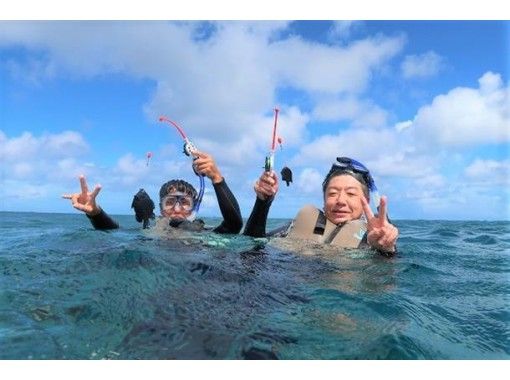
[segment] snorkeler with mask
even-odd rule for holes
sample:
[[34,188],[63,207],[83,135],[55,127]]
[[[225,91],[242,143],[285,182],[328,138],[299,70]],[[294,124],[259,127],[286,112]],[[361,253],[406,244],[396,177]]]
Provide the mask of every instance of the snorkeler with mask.
[[[195,188],[185,180],[175,179],[169,181],[162,185],[159,194],[161,215],[160,219],[171,227],[195,231],[199,231],[207,228],[202,220],[195,217],[202,198]],[[212,156],[208,154],[196,151],[193,163],[194,170],[199,174],[207,177],[211,180],[218,202],[223,219],[222,223],[211,231],[212,232],[237,234],[241,229],[243,223],[238,203],[220,172]],[[86,178],[82,175],[80,179],[81,193],[66,194],[62,197],[70,200],[74,208],[84,212],[96,229],[106,230],[118,228],[119,224],[108,215],[96,202],[96,198],[102,188],[98,184],[91,193],[88,188]]]
[[[278,190],[278,178],[274,172],[264,172],[255,184],[254,189],[257,197],[243,234],[254,237],[281,237],[305,240],[346,248],[360,248],[369,246],[386,255],[393,255],[396,251],[396,242],[399,234],[398,230],[389,220],[387,216],[387,197],[379,197],[375,183],[368,169],[358,161],[347,157],[338,157],[327,174],[322,184],[324,205],[322,211],[312,205],[307,205],[302,208],[292,222],[273,231],[266,233],[266,223],[269,210]],[[370,206],[370,198],[378,207],[378,214],[374,215]]]
[[[209,229],[201,219],[196,219],[204,192],[204,177],[208,177],[212,182],[223,218],[222,224],[211,230],[218,233],[229,233],[236,234],[240,232],[243,224],[239,205],[218,168],[212,156],[198,150],[178,124],[162,115],[158,121],[166,123],[176,130],[184,142],[183,153],[192,159],[192,169],[199,179],[200,183],[200,189],[198,193],[194,187],[186,181],[178,179],[171,180],[162,185],[159,193],[161,217],[157,220],[157,225],[166,227],[183,229],[191,231],[198,231]],[[69,194],[64,194],[63,198],[71,200],[73,207],[86,213],[95,229],[114,229],[119,227],[118,223],[109,216],[97,205],[95,200],[102,186],[97,185],[93,191],[89,192],[85,177],[81,175],[80,179],[81,193]],[[154,219],[154,203],[144,189],[140,189],[133,199],[131,206],[135,211],[136,220],[143,223],[144,229],[149,227],[149,219]]]

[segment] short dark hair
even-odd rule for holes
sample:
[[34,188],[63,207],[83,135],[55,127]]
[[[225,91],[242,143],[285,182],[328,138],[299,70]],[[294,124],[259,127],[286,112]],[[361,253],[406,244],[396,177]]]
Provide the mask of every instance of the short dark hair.
[[167,195],[171,192],[181,192],[186,194],[192,197],[195,202],[197,199],[197,192],[195,188],[189,183],[183,180],[178,179],[174,179],[165,183],[161,186],[159,194],[160,202]]
[[349,175],[356,179],[361,184],[362,190],[367,200],[370,199],[370,193],[368,185],[365,178],[362,174],[351,171],[353,170],[341,169],[334,170],[330,170],[323,182],[323,194],[325,195],[326,190],[329,183],[334,177],[342,175]]

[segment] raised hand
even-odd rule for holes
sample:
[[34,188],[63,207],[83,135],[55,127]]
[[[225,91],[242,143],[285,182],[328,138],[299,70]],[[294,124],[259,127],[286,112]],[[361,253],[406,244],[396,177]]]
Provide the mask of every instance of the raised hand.
[[274,171],[268,172],[264,171],[260,177],[256,182],[254,186],[254,189],[256,193],[258,198],[262,200],[265,200],[273,196],[277,193],[279,187],[278,182],[278,177]]
[[192,153],[195,157],[193,162],[193,166],[198,173],[207,176],[211,180],[213,184],[220,183],[223,179],[223,178],[212,156],[202,152],[196,151]]
[[80,175],[79,179],[81,188],[81,193],[67,194],[62,195],[62,198],[66,199],[70,199],[73,207],[78,210],[82,211],[91,216],[99,214],[101,210],[96,203],[95,199],[101,189],[101,185],[96,185],[93,191],[89,192],[86,180],[84,176]]
[[367,232],[368,230],[367,240],[370,246],[377,249],[385,252],[392,253],[396,251],[396,243],[399,233],[398,229],[387,220],[387,198],[382,195],[380,202],[378,216],[374,216],[369,204],[365,198],[361,196],[362,204],[367,221]]

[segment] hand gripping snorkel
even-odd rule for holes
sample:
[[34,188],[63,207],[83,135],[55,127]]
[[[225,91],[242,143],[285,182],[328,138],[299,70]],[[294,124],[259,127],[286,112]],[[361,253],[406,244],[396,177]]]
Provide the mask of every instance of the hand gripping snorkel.
[[[194,144],[190,140],[186,135],[183,130],[178,124],[171,120],[163,116],[162,115],[159,119],[160,122],[165,122],[175,127],[180,135],[184,141],[183,152],[186,155],[190,157],[194,160],[197,157],[193,157],[193,154],[198,151]],[[194,173],[199,177],[200,185],[200,190],[190,215],[187,219],[190,221],[194,220],[199,210],[201,202],[203,197],[205,186],[204,176],[198,173],[192,165]]]
[[[274,158],[276,146],[276,141],[282,148],[282,141],[281,137],[277,137],[276,131],[277,125],[278,116],[279,108],[274,108],[275,113],[273,131],[271,149],[265,159],[265,163],[264,168],[265,172],[271,172],[274,167]],[[289,183],[292,182],[292,172],[289,168],[285,166],[281,171],[282,180],[286,182],[287,186],[289,186]]]
[[275,108],[274,110],[275,112],[274,123],[272,140],[271,149],[269,153],[266,157],[265,160],[265,164],[264,168],[266,172],[269,172],[273,170],[274,166],[274,159],[276,140],[276,132],[278,115],[279,109]]

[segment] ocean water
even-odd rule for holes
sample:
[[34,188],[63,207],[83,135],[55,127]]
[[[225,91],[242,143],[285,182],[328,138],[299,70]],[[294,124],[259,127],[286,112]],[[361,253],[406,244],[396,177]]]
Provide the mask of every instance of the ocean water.
[[[305,254],[282,249],[267,242],[246,237],[209,234],[180,239],[161,239],[141,230],[131,215],[116,217],[123,228],[111,232],[94,231],[83,214],[0,213],[0,359],[510,359],[510,222],[394,221],[401,233],[398,255],[389,259],[368,250],[317,250]],[[270,226],[275,227],[285,221],[271,219]],[[219,220],[205,219],[208,224],[215,225]]]

